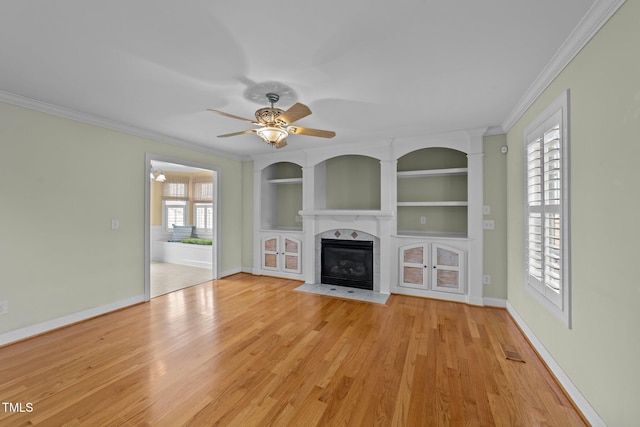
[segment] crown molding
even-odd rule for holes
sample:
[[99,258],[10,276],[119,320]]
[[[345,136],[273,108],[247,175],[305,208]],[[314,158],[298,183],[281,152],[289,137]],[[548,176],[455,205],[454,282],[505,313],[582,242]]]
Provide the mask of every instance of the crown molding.
[[540,74],[528,89],[515,107],[505,120],[501,126],[504,131],[508,132],[542,93],[570,62],[623,4],[626,0],[597,0],[591,7]]
[[25,108],[65,118],[84,123],[140,137],[170,144],[176,146],[214,155],[228,159],[239,161],[244,159],[240,156],[206,147],[192,142],[169,136],[164,134],[133,126],[63,107],[4,91],[0,90],[0,102],[3,102]]
[[501,126],[491,126],[490,128],[489,126],[483,136],[492,136],[504,134],[506,133]]

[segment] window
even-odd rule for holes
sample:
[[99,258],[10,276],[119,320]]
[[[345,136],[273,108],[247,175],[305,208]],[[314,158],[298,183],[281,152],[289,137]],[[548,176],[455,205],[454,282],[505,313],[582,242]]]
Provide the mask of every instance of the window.
[[569,229],[569,187],[568,172],[569,158],[568,121],[568,92],[565,92],[536,119],[525,130],[525,238],[526,287],[530,294],[561,319],[570,327]]
[[173,231],[173,225],[187,225],[185,221],[187,216],[187,203],[183,201],[176,201],[168,200],[163,202],[164,208],[164,215],[166,227],[166,231]]
[[211,173],[206,176],[198,176],[194,177],[193,182],[194,219],[194,223],[197,230],[201,233],[211,233],[213,230],[213,191],[214,191]]
[[187,225],[189,194],[189,177],[167,175],[167,179],[163,184],[163,220],[166,231],[173,231],[173,225]]
[[213,229],[213,205],[210,203],[194,203],[195,225],[197,230],[207,233],[211,233]]

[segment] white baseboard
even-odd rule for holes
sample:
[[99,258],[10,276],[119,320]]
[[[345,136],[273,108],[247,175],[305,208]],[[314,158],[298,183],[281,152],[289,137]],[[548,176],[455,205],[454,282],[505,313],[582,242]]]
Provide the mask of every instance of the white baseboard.
[[251,267],[242,267],[241,270],[241,272],[251,274],[253,274],[253,268]]
[[0,334],[0,346],[15,342],[65,326],[95,317],[99,316],[103,314],[146,301],[144,295],[139,295],[119,301],[68,315],[19,329]]
[[507,302],[505,299],[491,298],[486,297],[482,299],[485,306],[495,307],[502,308],[506,308],[507,304]]
[[600,417],[596,411],[562,369],[542,343],[528,326],[512,305],[507,300],[506,305],[507,310],[531,343],[561,385],[591,425],[595,427],[606,426],[606,424]]

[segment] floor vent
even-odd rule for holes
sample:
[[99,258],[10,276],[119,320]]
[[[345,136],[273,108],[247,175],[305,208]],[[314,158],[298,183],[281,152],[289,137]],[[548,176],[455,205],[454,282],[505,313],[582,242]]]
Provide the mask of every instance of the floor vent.
[[505,357],[508,361],[509,360],[525,363],[525,361],[521,356],[513,345],[505,344],[501,344],[502,349]]

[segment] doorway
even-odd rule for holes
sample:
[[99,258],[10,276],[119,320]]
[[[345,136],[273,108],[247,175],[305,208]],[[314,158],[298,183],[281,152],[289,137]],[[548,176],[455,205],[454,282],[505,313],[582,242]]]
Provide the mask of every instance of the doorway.
[[218,170],[210,166],[182,160],[147,154],[145,172],[145,297],[147,301],[155,297],[218,278],[219,236],[219,207],[218,198],[220,182]]

